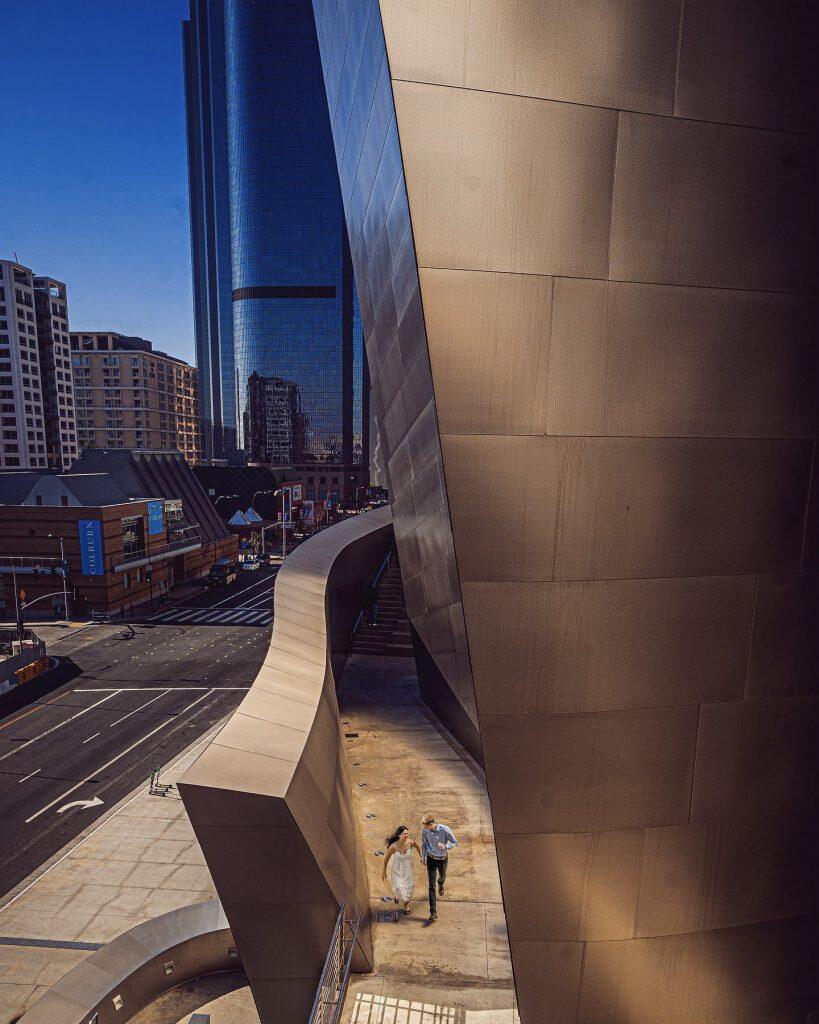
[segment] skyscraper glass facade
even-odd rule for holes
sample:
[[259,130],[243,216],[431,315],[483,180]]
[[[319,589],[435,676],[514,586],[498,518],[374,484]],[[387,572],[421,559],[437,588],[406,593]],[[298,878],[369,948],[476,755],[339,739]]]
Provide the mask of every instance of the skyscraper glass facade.
[[[210,52],[211,79],[207,82],[212,133],[218,119],[214,93],[223,87],[226,137],[226,186],[222,190],[229,205],[232,326],[219,334],[219,348],[224,350],[218,368],[222,389],[211,382],[214,408],[220,398],[224,425],[235,425],[237,444],[249,460],[292,465],[367,465],[369,419],[367,377],[361,327],[311,0],[193,0],[190,36],[194,36],[193,23],[223,8],[224,84],[217,82],[217,63]],[[196,210],[192,183],[193,236],[207,223],[207,211]],[[224,257],[224,234],[213,241],[206,236],[202,248],[219,247],[218,259]],[[207,255],[194,266],[194,277],[209,278]],[[188,102],[189,138],[193,149],[200,144],[190,126],[195,111]],[[198,88],[199,103],[205,102],[205,87]],[[230,373],[231,396],[225,397]],[[217,364],[210,349],[211,370]],[[215,193],[221,188],[214,176]]]
[[194,306],[196,348],[201,394],[203,453],[207,459],[229,457],[236,447],[232,290],[230,246],[230,226],[223,0],[191,0],[191,19],[183,24]]

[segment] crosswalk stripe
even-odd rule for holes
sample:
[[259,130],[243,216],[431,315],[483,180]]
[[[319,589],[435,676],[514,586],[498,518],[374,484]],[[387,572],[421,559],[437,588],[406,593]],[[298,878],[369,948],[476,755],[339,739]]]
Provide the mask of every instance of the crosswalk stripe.
[[182,623],[190,619],[195,618],[199,611],[197,608],[192,610],[185,610],[180,614],[174,617],[174,622],[178,623]]
[[182,608],[168,609],[151,617],[152,622],[164,624],[207,625],[266,625],[273,621],[272,609],[262,607],[248,608],[244,607],[234,608]]
[[219,613],[219,621],[223,624],[227,624],[241,621],[244,615],[243,611],[237,610],[225,610]]
[[253,614],[244,621],[249,624],[258,624],[264,621],[269,621],[271,617],[271,613],[267,610],[263,610]]

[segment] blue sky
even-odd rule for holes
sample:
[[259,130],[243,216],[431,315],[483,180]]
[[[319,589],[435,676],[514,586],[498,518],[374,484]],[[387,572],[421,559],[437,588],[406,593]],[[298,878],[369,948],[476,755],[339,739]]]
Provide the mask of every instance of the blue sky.
[[149,338],[158,348],[194,361],[181,31],[188,0],[41,0],[5,4],[0,52],[0,95],[4,96],[0,172],[0,257],[11,258],[15,250],[23,265],[67,282],[71,329],[116,330]]

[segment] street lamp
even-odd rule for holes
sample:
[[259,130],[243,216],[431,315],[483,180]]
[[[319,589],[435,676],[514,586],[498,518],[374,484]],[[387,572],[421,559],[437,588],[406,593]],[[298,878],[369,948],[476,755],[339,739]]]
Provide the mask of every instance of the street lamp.
[[[271,490],[256,490],[251,498],[250,509],[258,515],[255,508],[255,501],[258,496],[263,495],[271,495],[275,493]],[[263,559],[265,554],[265,528],[263,524],[261,531],[261,552]]]
[[238,499],[239,496],[235,494],[231,495],[221,495],[214,500],[214,507],[218,512],[218,505],[219,501],[224,500],[229,500]]
[[284,496],[286,491],[288,495],[288,504],[292,509],[292,486],[288,485],[274,492],[274,498],[282,495],[282,559],[286,558],[286,533],[289,523],[286,518],[286,508]]
[[47,536],[52,539],[58,539],[60,545],[63,588],[64,603],[63,608],[65,618],[67,623],[69,617],[68,601],[67,590],[67,572],[68,566],[65,558],[64,547],[64,539],[51,533]]

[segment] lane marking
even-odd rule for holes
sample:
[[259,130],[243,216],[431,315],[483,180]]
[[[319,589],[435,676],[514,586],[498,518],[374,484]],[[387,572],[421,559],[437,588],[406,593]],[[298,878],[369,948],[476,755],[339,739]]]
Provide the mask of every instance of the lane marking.
[[92,779],[103,772],[140,745],[164,728],[180,720],[183,715],[193,707],[209,696],[214,690],[210,689],[180,712],[159,725],[145,736],[138,740],[126,749],[55,799],[24,821],[27,825],[57,804],[62,802],[65,798]]
[[56,813],[61,814],[74,807],[79,807],[85,809],[97,806],[101,806],[104,802],[100,797],[96,796],[92,799],[78,800],[70,802],[67,804],[59,808]]
[[82,741],[82,745],[86,744],[86,743],[100,735],[100,731],[91,736],[86,739]]
[[236,598],[244,595],[256,587],[270,583],[271,577],[267,576],[263,579],[259,580],[240,591],[235,592],[219,602],[215,603],[209,607],[214,608],[219,607]]
[[19,780],[18,779],[18,784],[26,781],[38,773],[43,769],[39,768],[30,773],[30,774]]
[[143,704],[114,722],[109,726],[112,728],[154,702],[170,692],[171,692],[169,688],[160,693]]
[[38,740],[44,738],[63,726],[80,717],[84,714],[92,710],[122,691],[121,689],[116,689],[111,692],[105,697],[74,715],[39,735],[1,756],[0,757],[0,762],[24,749]]
[[[105,817],[71,848],[56,860],[38,876],[27,884],[6,903],[0,909],[1,914],[38,883],[41,879],[54,870],[84,844],[109,821],[120,813],[143,794],[149,792],[150,787],[146,786],[137,790],[109,815]],[[221,731],[228,717],[213,728],[192,747],[184,751],[163,770],[169,773],[187,757],[197,752],[198,748],[211,742],[213,737]]]
[[26,717],[63,698],[68,696],[74,691],[70,690],[65,693],[59,695],[23,713],[15,719],[0,726],[0,730],[7,728],[12,726]]
[[102,687],[79,689],[75,692],[102,693],[112,691],[116,693],[123,692],[127,693],[144,692],[155,692],[161,690],[168,692],[183,692],[187,691],[196,692],[206,690],[221,691],[248,690],[252,684],[247,686],[233,687],[211,687],[199,686],[177,687],[130,687],[126,689],[118,689]]

